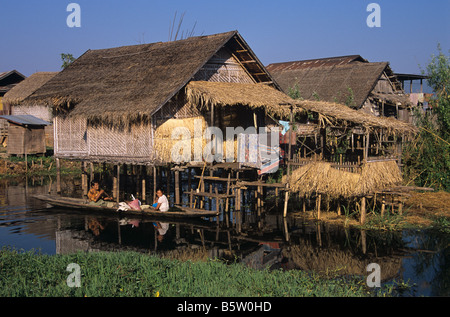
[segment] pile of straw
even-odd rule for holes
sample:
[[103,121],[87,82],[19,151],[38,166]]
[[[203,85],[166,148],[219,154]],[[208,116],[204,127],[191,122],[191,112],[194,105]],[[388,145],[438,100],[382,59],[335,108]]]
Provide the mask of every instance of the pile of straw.
[[[401,183],[402,179],[401,173],[395,161],[380,161],[378,162],[371,162],[363,164],[361,173],[355,173],[339,170],[332,167],[331,163],[323,162],[314,162],[301,167],[293,171],[288,180],[292,191],[307,197],[317,194],[325,194],[334,198],[342,197],[346,198],[364,195]],[[287,180],[285,175],[283,181]]]
[[[183,155],[181,151],[172,157],[172,150],[175,145],[187,143],[186,146],[191,148],[191,161],[194,155],[194,150],[199,150],[194,148],[194,145],[200,141],[203,149],[206,144],[206,140],[203,139],[203,132],[207,125],[206,120],[201,116],[197,117],[178,119],[170,119],[159,125],[155,131],[154,140],[154,149],[156,156],[160,161],[169,162],[175,161]],[[178,127],[188,128],[191,138],[185,139],[180,138],[178,139],[172,139],[172,131]],[[202,123],[200,140],[195,140],[194,136],[195,128],[195,124],[200,122]],[[200,131],[199,127],[196,128]]]
[[[178,119],[169,119],[157,127],[154,138],[154,149],[157,160],[164,162],[178,162],[183,161],[182,158],[185,158],[184,154],[181,148],[184,149],[190,147],[191,151],[190,158],[186,161],[195,161],[194,151],[201,151],[201,160],[205,159],[204,155],[205,149],[210,140],[205,138],[205,130],[208,126],[207,122],[203,116],[197,116],[197,117]],[[187,128],[190,133],[190,138],[182,138],[181,136],[177,139],[172,139],[172,132],[179,127]],[[234,149],[234,159],[236,159],[238,151],[237,141],[236,137],[233,141],[226,141],[226,135],[223,135],[223,156],[225,160],[227,153],[227,142],[233,142],[232,148]],[[180,149],[177,153],[175,146]]]

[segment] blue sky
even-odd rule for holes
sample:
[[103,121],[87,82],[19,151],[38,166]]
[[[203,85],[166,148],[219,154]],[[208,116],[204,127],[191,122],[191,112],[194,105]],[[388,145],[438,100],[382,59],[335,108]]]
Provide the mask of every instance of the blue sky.
[[[196,21],[195,35],[205,35],[233,30],[238,30],[264,64],[287,61],[345,55],[358,54],[372,62],[389,61],[394,72],[409,73],[420,73],[419,63],[424,68],[433,54],[437,53],[437,44],[441,43],[443,50],[448,53],[450,46],[450,0],[425,1],[421,0],[380,0],[376,1],[354,0],[333,1],[329,0],[312,1],[290,0],[271,1],[261,0],[220,1],[190,0],[157,1],[143,0],[124,1],[120,0],[48,0],[32,1],[18,0],[12,1],[0,0],[0,71],[15,69],[28,76],[37,71],[58,71],[61,65],[60,53],[70,53],[77,57],[87,50],[168,40],[170,26],[176,12],[180,15],[185,12],[182,30],[190,30]],[[81,28],[69,28],[66,23],[67,15],[66,6],[72,2],[78,3],[81,8]],[[370,12],[365,11],[370,2],[377,2],[381,8],[381,28],[369,28],[365,23]]]

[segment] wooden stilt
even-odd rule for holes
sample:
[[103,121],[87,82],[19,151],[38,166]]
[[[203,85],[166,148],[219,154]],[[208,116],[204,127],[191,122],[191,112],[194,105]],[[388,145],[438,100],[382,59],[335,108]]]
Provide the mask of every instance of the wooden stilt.
[[178,170],[177,170],[174,172],[175,176],[175,204],[178,205],[180,204],[180,185],[179,178],[180,174]]
[[381,217],[384,217],[385,209],[386,202],[386,198],[384,194],[382,197],[381,213]]
[[94,166],[93,162],[90,162],[89,165],[89,183],[93,181],[94,179]]
[[287,215],[288,204],[289,196],[289,183],[286,184],[285,197],[284,206],[283,217],[286,217]]
[[57,183],[57,193],[60,194],[61,192],[61,173],[60,169],[61,169],[60,163],[60,159],[58,158],[56,158],[56,163],[57,175],[56,179]]
[[120,200],[120,163],[119,165],[118,163],[116,172],[117,182],[117,192],[116,201],[119,202]]
[[219,204],[218,190],[216,185],[215,189],[215,193],[216,195],[215,200],[216,210],[217,214],[216,219],[217,224],[219,224],[219,211],[220,213]]
[[141,191],[142,195],[141,196],[141,200],[144,202],[146,202],[146,178],[147,174],[146,170],[146,166],[141,166],[141,175],[142,179],[141,184]]
[[153,166],[153,194],[151,203],[153,204],[153,200],[156,198],[157,182],[157,170],[156,166]]
[[117,171],[117,167],[118,166],[114,165],[113,170],[113,196],[118,202],[118,180]]
[[364,225],[363,224],[365,223],[366,219],[366,197],[362,197],[361,200],[361,207],[360,224]]
[[320,220],[321,216],[321,194],[319,194],[316,199],[317,211],[317,219]]

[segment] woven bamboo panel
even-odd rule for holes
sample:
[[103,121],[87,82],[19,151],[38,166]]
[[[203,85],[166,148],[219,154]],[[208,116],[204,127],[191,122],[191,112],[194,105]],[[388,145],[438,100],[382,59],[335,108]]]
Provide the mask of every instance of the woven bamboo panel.
[[56,154],[60,155],[77,154],[87,154],[87,136],[86,138],[87,129],[86,120],[81,118],[72,119],[70,118],[63,118],[59,116],[55,118],[56,123],[55,126],[56,137],[55,141],[56,145]]
[[229,82],[238,83],[254,83],[253,79],[252,79],[233,56],[226,49],[222,49],[211,58],[194,77],[195,82],[196,81]]
[[150,159],[152,150],[151,145],[151,125],[132,125],[130,129],[119,130],[106,126],[97,126],[95,127],[89,126],[87,130],[87,136],[89,151],[89,156],[102,157],[119,157],[142,158]]
[[14,115],[31,115],[36,117],[45,121],[52,122],[52,116],[50,108],[46,106],[14,106],[12,107],[11,108],[11,114]]

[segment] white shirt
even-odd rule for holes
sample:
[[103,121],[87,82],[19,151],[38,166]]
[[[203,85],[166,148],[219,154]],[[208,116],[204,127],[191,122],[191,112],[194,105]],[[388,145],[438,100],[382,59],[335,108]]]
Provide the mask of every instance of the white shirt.
[[167,197],[165,195],[161,195],[163,196],[159,197],[158,202],[156,203],[161,204],[159,209],[161,212],[165,212],[169,210],[169,203]]

